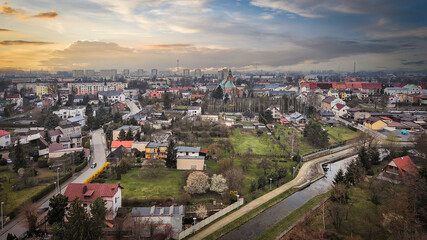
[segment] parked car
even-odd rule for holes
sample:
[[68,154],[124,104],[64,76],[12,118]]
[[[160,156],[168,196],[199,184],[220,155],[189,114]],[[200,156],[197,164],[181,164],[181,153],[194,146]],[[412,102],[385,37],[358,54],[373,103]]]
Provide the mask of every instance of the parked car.
[[92,163],[91,168],[96,168],[97,164],[98,163]]
[[12,164],[12,160],[11,159],[7,159],[7,163],[10,164]]

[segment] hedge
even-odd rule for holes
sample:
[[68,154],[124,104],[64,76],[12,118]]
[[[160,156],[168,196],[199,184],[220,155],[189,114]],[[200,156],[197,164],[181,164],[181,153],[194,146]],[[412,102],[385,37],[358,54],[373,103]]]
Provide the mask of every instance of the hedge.
[[[38,201],[39,200],[55,189],[55,184],[53,183],[51,184],[50,184],[41,190],[31,197],[31,201],[34,202]],[[71,178],[72,174],[70,173],[67,174],[63,176],[59,179],[59,183],[61,184],[63,183],[70,178]]]
[[86,167],[87,163],[86,159],[85,161],[84,161],[79,165],[75,168],[75,171],[76,173],[82,170]]
[[85,179],[84,183],[90,183],[98,177],[105,169],[106,168],[110,165],[110,162],[106,162],[102,167],[86,180]]

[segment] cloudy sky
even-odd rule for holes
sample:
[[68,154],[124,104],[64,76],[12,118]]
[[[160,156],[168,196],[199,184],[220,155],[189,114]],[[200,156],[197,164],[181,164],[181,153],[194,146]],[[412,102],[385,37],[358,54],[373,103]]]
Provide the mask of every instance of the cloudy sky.
[[157,68],[163,70],[174,69],[178,58],[182,68],[213,70],[223,67],[230,67],[240,70],[268,70],[274,71],[331,69],[338,71],[352,71],[356,61],[358,70],[427,70],[427,1],[423,0],[321,0],[254,0],[246,1],[218,0],[72,0],[13,0],[0,3],[0,68],[55,70],[125,68],[134,70],[140,68],[146,69]]

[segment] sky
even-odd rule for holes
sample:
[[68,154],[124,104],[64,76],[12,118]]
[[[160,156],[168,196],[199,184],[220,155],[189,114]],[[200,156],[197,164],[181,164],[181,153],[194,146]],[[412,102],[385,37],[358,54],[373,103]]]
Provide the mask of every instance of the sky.
[[12,0],[0,2],[0,69],[45,70],[102,69],[144,69],[175,70],[178,58],[181,68],[200,69],[213,72],[220,68],[227,67],[242,71],[297,71],[320,70],[353,71],[354,61],[358,71],[427,70],[427,0],[321,0],[218,0],[71,0]]

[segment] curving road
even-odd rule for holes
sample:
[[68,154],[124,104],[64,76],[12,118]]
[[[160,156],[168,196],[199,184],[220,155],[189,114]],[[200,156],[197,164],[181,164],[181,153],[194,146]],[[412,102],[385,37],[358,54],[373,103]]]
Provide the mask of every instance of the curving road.
[[[102,128],[92,132],[92,142],[93,150],[90,163],[84,170],[77,174],[72,177],[60,186],[62,195],[63,194],[69,183],[82,183],[105,164],[106,160],[106,156],[107,148],[103,130]],[[18,216],[9,223],[4,226],[4,231],[0,233],[0,240],[6,240],[9,232],[17,236],[21,236],[23,234],[27,231],[27,224],[25,218],[20,217]],[[38,207],[36,208],[47,207],[49,204],[49,199],[57,192],[52,192],[34,204]],[[89,167],[91,163],[97,162],[97,167],[93,169]],[[40,220],[48,213],[46,212],[38,216]]]

